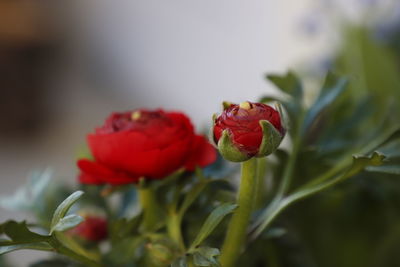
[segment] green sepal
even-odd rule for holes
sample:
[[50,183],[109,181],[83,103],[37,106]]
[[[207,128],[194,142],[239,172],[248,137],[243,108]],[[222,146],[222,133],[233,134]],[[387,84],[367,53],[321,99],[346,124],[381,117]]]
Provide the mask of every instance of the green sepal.
[[222,105],[223,110],[225,110],[229,108],[233,103],[232,103],[228,101],[224,101],[223,100]]
[[278,112],[280,117],[281,124],[283,128],[283,129],[287,130],[289,126],[289,123],[286,116],[285,115],[283,111],[282,104],[279,102],[275,102],[274,104],[275,108]]
[[256,156],[257,157],[263,157],[269,155],[275,151],[279,146],[283,138],[283,136],[269,121],[265,120],[260,120],[259,122],[262,129],[263,135],[262,141],[258,152]]
[[218,146],[215,141],[214,136],[214,128],[218,114],[216,113],[215,112],[212,116],[212,126],[209,131],[209,135],[208,137],[211,144],[216,148],[218,148]]
[[231,137],[228,130],[225,129],[222,133],[222,135],[218,142],[218,149],[221,155],[227,160],[234,162],[242,162],[248,160],[250,157],[247,153],[240,151],[240,149],[232,142]]

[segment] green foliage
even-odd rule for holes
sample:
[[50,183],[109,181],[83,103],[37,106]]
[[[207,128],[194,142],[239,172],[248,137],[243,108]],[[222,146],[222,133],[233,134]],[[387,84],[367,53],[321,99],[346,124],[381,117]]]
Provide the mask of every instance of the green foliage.
[[[67,198],[59,205],[54,213],[53,218],[51,222],[51,228],[50,233],[57,230],[56,229],[57,227],[61,229],[65,227],[66,222],[67,224],[72,221],[73,222],[77,223],[77,217],[72,217],[72,219],[65,219],[65,216],[73,204],[83,195],[83,191],[76,191]],[[72,226],[76,226],[78,224],[76,224]],[[79,217],[78,220],[79,222]]]
[[220,266],[220,265],[216,257],[219,256],[220,252],[219,250],[215,248],[205,247],[198,247],[193,253],[193,262],[195,266],[217,267]]
[[237,208],[236,204],[225,203],[220,206],[219,206],[214,210],[211,213],[207,219],[204,223],[197,236],[193,242],[191,246],[192,249],[196,248],[199,245],[207,238],[218,225],[222,220],[225,216],[231,213]]

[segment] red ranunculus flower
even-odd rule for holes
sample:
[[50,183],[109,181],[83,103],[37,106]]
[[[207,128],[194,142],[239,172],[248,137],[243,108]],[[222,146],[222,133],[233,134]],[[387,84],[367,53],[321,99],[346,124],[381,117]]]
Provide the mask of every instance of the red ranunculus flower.
[[97,242],[99,242],[106,239],[108,235],[108,224],[106,219],[102,217],[90,216],[84,216],[85,220],[77,226],[70,231],[70,233],[88,241]]
[[[220,149],[222,155],[229,160],[236,161],[242,161],[254,156],[264,156],[274,150],[275,150],[280,143],[285,133],[284,129],[282,126],[280,114],[277,110],[265,104],[261,103],[244,102],[239,105],[235,104],[229,104],[222,113],[215,119],[213,128],[214,140]],[[229,147],[225,149],[225,144],[218,144],[223,134],[225,130],[229,137]],[[273,133],[263,130],[262,122],[268,121],[274,128]],[[265,137],[265,144],[271,146],[265,149],[261,149],[262,142]],[[263,152],[268,150],[268,153]]]
[[216,157],[216,151],[203,136],[195,134],[193,127],[188,117],[182,113],[176,112],[166,112],[160,109],[155,111],[141,110],[118,113],[113,113],[106,121],[104,126],[96,129],[95,133],[89,134],[87,138],[94,160],[82,159],[78,161],[78,165],[81,170],[80,182],[87,184],[108,184],[117,185],[137,182],[142,177],[149,179],[161,179],[183,167],[190,172],[197,166],[203,167],[215,161]]

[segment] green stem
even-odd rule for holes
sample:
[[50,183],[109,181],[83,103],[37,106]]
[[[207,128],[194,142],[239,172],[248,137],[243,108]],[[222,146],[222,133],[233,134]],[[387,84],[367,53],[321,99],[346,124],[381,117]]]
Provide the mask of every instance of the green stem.
[[54,237],[49,240],[50,245],[54,248],[57,253],[61,254],[70,258],[76,261],[85,265],[85,266],[96,267],[102,267],[103,265],[84,256],[76,253],[76,252],[65,246]]
[[141,227],[144,232],[150,232],[156,230],[156,229],[160,222],[160,218],[162,215],[161,209],[157,200],[154,190],[150,187],[143,186],[138,188],[139,201],[142,207],[144,215],[142,225]]
[[222,267],[230,267],[234,265],[240,253],[246,239],[247,228],[250,218],[254,201],[254,196],[256,183],[257,165],[257,158],[253,158],[242,163],[242,169],[240,187],[238,193],[238,207],[231,219],[222,249],[220,260]]
[[181,226],[181,216],[174,210],[169,213],[167,224],[167,229],[170,236],[179,246],[182,251],[186,250],[184,242],[182,237]]

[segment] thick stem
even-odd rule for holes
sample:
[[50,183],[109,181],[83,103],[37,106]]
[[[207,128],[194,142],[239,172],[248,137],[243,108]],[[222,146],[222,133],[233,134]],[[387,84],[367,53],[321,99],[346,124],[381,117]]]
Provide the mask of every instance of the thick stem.
[[242,169],[240,187],[238,193],[238,207],[231,219],[222,249],[220,260],[222,267],[233,267],[236,261],[246,240],[247,227],[249,222],[254,203],[257,168],[257,158],[251,158],[251,159],[242,163]]
[[182,237],[181,226],[181,218],[178,213],[175,212],[177,211],[173,211],[169,213],[167,224],[167,229],[170,236],[179,246],[182,251],[185,251],[185,247],[184,242]]
[[162,215],[161,209],[157,200],[154,190],[150,187],[139,187],[138,189],[139,201],[142,207],[144,215],[143,222],[141,227],[144,232],[150,232],[156,230],[157,227],[160,221],[160,218]]

